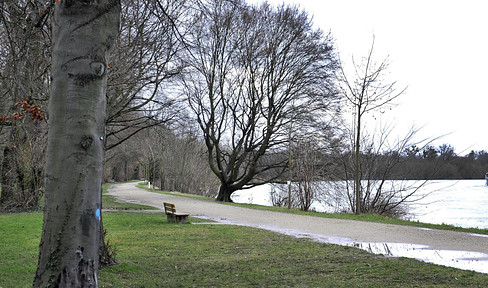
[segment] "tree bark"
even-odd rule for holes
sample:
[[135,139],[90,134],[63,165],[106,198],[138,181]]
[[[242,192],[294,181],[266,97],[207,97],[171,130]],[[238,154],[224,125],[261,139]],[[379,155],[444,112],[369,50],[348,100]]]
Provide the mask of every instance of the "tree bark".
[[46,167],[46,189],[43,230],[41,240],[38,266],[33,287],[98,287],[99,248],[101,220],[101,200],[100,189],[102,182],[106,109],[106,77],[109,53],[117,36],[120,18],[120,0],[61,0],[56,2],[53,23],[52,74],[52,87],[49,108],[49,134]]
[[232,193],[236,191],[232,189],[229,186],[222,184],[219,189],[219,191],[216,201],[223,202],[228,202],[233,203],[232,199],[231,198]]

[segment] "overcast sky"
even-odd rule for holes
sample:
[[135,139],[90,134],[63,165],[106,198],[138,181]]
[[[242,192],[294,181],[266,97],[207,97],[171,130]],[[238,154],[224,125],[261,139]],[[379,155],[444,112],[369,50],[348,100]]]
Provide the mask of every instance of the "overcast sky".
[[[458,154],[465,155],[471,150],[488,150],[488,122],[486,118],[488,107],[488,1],[480,0],[451,1],[447,0],[418,0],[402,1],[378,0],[268,0],[270,4],[291,3],[298,4],[313,16],[314,24],[326,32],[331,32],[342,61],[348,63],[353,55],[358,60],[367,53],[374,34],[375,38],[375,57],[378,61],[388,57],[390,61],[389,72],[389,80],[398,82],[399,88],[408,86],[405,94],[397,101],[399,105],[390,113],[383,116],[383,122],[395,122],[397,134],[405,134],[410,126],[423,127],[419,137],[435,137],[446,135],[433,143],[437,146],[445,143],[454,146]],[[257,0],[246,0],[250,3],[258,3],[263,1]]]

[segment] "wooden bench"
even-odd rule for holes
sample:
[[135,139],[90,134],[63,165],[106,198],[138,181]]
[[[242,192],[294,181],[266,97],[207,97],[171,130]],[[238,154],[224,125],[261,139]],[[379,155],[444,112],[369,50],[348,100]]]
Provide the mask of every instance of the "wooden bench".
[[163,202],[164,206],[164,207],[168,222],[184,223],[188,223],[188,216],[191,214],[185,213],[180,213],[176,212],[175,204]]

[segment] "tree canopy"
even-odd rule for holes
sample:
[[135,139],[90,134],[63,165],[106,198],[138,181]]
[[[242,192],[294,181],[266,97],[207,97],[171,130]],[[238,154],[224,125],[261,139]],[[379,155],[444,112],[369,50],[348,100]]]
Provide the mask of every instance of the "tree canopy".
[[313,28],[308,14],[295,7],[285,6],[273,7],[266,3],[259,6],[250,6],[241,1],[231,1],[215,0],[204,6],[200,6],[190,21],[194,28],[187,37],[188,49],[185,57],[188,66],[181,79],[183,90],[202,132],[208,151],[208,161],[211,169],[221,182],[220,190],[217,200],[231,201],[230,196],[236,190],[264,183],[258,180],[259,175],[273,168],[277,176],[285,170],[287,159],[276,157],[271,161],[264,155],[281,150],[287,141],[286,132],[293,118],[299,118],[325,108],[334,94],[333,77],[337,64],[332,38]]

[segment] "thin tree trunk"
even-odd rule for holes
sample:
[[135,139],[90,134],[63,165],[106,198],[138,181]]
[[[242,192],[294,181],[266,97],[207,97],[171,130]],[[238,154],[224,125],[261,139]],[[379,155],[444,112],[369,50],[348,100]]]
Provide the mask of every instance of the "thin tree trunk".
[[14,202],[12,198],[13,198],[14,194],[14,186],[16,182],[17,176],[17,163],[15,155],[15,147],[10,147],[10,143],[6,145],[3,151],[3,157],[1,173],[2,184],[1,189],[0,203],[7,208]]
[[164,168],[164,164],[163,160],[160,160],[160,191],[165,190],[165,180],[164,176],[165,178]]
[[361,175],[360,158],[360,154],[361,120],[361,107],[360,105],[358,109],[357,126],[357,133],[355,139],[355,195],[355,199],[356,203],[355,208],[355,214],[358,215],[361,213]]
[[101,203],[100,188],[102,183],[105,128],[106,85],[109,51],[117,36],[120,16],[120,0],[110,0],[88,1],[84,0],[56,1],[53,23],[52,88],[49,106],[49,135],[46,168],[46,189],[43,232],[40,245],[39,262],[33,287],[98,287],[99,248],[101,221]]

